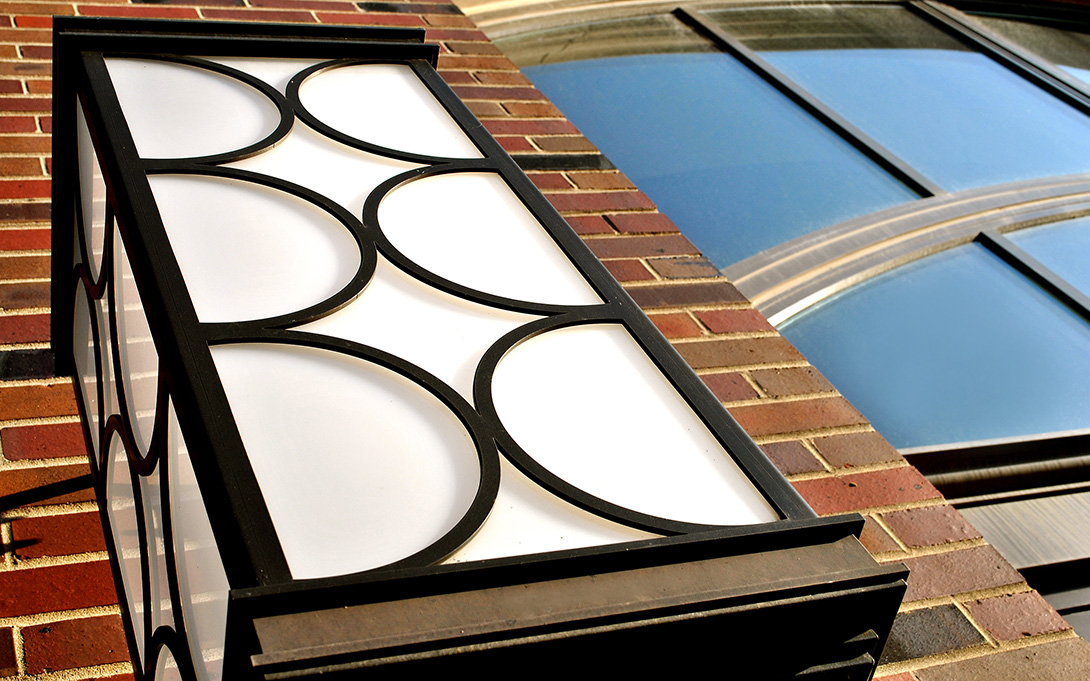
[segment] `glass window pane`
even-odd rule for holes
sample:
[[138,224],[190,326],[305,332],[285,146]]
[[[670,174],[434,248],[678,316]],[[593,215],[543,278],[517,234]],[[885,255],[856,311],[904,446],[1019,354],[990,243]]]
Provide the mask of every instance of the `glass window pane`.
[[917,198],[911,191],[818,122],[737,61],[725,54],[692,51],[685,53],[631,55],[543,65],[523,70],[566,115],[686,233],[716,265],[723,267],[824,226]]
[[897,448],[1067,430],[1090,426],[1090,416],[1084,406],[1090,402],[1090,325],[978,244],[968,244],[916,262],[870,280],[797,315],[780,329]]
[[1072,23],[1070,31],[1056,26],[998,17],[978,16],[976,18],[992,31],[1037,53],[1084,81],[1090,82],[1090,34],[1080,32]]
[[1090,296],[1090,268],[1086,267],[1090,260],[1090,218],[1082,218],[1018,231],[1007,235],[1009,239],[1047,267],[1084,293]]
[[1090,171],[1090,119],[982,54],[974,52],[912,12],[899,7],[851,7],[811,6],[746,12],[725,10],[712,16],[780,70],[912,166],[949,191],[1022,180]]

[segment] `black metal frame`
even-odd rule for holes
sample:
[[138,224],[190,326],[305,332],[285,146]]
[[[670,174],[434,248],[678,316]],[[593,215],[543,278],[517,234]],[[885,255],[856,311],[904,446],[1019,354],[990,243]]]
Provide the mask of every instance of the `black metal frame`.
[[[101,453],[92,466],[107,537],[112,538],[106,486],[111,440],[118,437],[126,449],[136,508],[143,509],[138,478],[159,470],[162,504],[170,509],[171,481],[164,465],[168,404],[175,408],[231,590],[226,666],[228,676],[249,674],[249,656],[261,645],[247,623],[258,613],[307,611],[319,603],[346,605],[370,598],[366,585],[380,582],[385,593],[419,588],[431,593],[551,577],[559,571],[623,571],[642,564],[638,556],[656,556],[650,563],[667,564],[691,557],[782,550],[858,535],[863,524],[858,516],[820,521],[556,211],[434,71],[437,48],[422,43],[423,31],[57,18],[55,22],[55,71],[56,169],[53,204],[53,344],[62,373],[72,371],[73,294],[85,295],[93,317],[99,299],[107,302],[112,357],[121,357],[115,285],[114,230],[123,242],[152,334],[159,367],[155,421],[149,451],[140,452],[119,361],[113,366],[121,413],[104,420],[100,329],[93,325],[101,432],[90,432],[83,385],[76,383],[89,451]],[[335,352],[387,368],[424,388],[455,413],[476,443],[482,475],[472,506],[445,536],[416,554],[383,568],[326,579],[296,580],[292,578],[211,357],[211,346],[242,342],[287,343]],[[504,352],[532,336],[560,327],[598,323],[618,324],[626,328],[783,520],[762,526],[720,527],[667,520],[608,503],[559,479],[525,453],[504,429],[491,402],[491,375]],[[299,197],[331,215],[352,234],[360,251],[360,266],[349,284],[326,300],[293,313],[247,322],[200,323],[193,308],[150,189],[148,176],[162,173],[203,175],[251,182]],[[600,305],[564,306],[526,302],[477,291],[438,276],[405,257],[384,236],[378,220],[378,201],[397,186],[423,177],[454,172],[488,172],[503,179],[601,297]],[[289,328],[333,313],[363,291],[374,270],[379,253],[415,279],[465,300],[545,317],[504,336],[485,354],[473,382],[477,410],[451,388],[413,364],[375,348]],[[227,154],[176,160],[139,158],[104,63],[105,56],[164,60],[213,71],[258,89],[276,105],[282,121],[265,140]],[[319,70],[375,61],[408,65],[483,155],[478,159],[449,159],[383,148],[328,128],[306,111],[297,94],[302,79]],[[435,565],[469,539],[486,519],[498,487],[501,454],[549,492],[608,520],[664,535],[665,539],[454,566]],[[262,152],[284,137],[297,120],[329,138],[367,152],[425,166],[392,178],[373,191],[358,217],[309,189],[282,180],[221,165]],[[146,643],[128,629],[133,660],[148,651],[139,679],[152,677],[161,647],[169,648],[187,680],[195,677],[182,609],[172,524],[166,511],[163,530],[175,627],[151,630],[150,548],[144,514],[138,511]],[[75,111],[81,106],[107,186],[107,232],[99,279],[93,278],[80,206]],[[281,56],[286,52],[323,61],[295,75],[284,96],[237,70],[206,60],[202,56]],[[874,568],[857,578],[857,588],[876,589],[895,604],[903,590],[901,568]],[[116,550],[113,570],[119,589],[124,587]],[[66,224],[74,225],[78,243],[76,253]],[[886,636],[879,624],[875,642]]]

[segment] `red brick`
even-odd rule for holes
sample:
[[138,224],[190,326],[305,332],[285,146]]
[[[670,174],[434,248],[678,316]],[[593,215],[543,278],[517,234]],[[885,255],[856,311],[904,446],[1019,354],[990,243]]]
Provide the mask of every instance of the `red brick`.
[[44,198],[50,198],[51,181],[46,179],[40,180],[31,180],[0,180],[0,198],[11,199]]
[[27,668],[28,674],[40,674],[62,670],[129,661],[129,652],[120,617],[116,615],[65,620],[27,627],[22,630],[24,641]]
[[860,542],[873,554],[882,553],[886,553],[894,551],[904,551],[892,536],[871,516],[866,516],[864,527],[860,536]]
[[0,677],[9,677],[18,675],[18,662],[14,638],[14,630],[10,627],[0,627]]
[[17,557],[26,559],[50,556],[61,556],[106,550],[106,544],[103,536],[101,521],[97,512],[79,513],[16,519],[12,524],[12,531]]
[[476,74],[476,78],[480,83],[488,85],[511,85],[532,86],[532,82],[519,72],[509,71],[498,72],[492,71],[481,71]]
[[50,257],[43,255],[33,255],[29,256],[21,256],[0,258],[0,280],[28,279],[39,278],[48,278],[50,273]]
[[800,367],[754,370],[751,375],[766,394],[772,397],[779,397],[815,393],[834,392],[834,387],[812,366]]
[[719,277],[722,273],[709,261],[704,257],[688,258],[658,258],[650,260],[649,263],[656,273],[667,279],[685,279]]
[[171,7],[167,6],[119,6],[115,5],[97,6],[81,5],[79,7],[80,14],[84,16],[129,17],[187,19],[199,19],[196,8]]
[[[562,115],[560,111],[552,103],[541,101],[512,101],[508,102],[504,102],[503,106],[511,115],[523,117],[554,117]],[[478,72],[478,77],[480,76],[482,72]]]
[[490,86],[465,86],[457,85],[452,88],[461,99],[481,99],[497,101],[514,100],[528,100],[543,99],[544,97],[539,91],[531,87],[512,87]]
[[50,230],[44,229],[28,228],[30,229],[20,229],[0,230],[0,250],[6,251],[27,250],[44,250],[50,248]]
[[[74,491],[53,496],[45,496],[52,492],[41,490],[47,485],[69,481],[88,474],[90,470],[88,464],[72,464],[38,468],[0,470],[0,497],[33,491],[34,495],[28,494],[26,506],[34,506],[91,501],[95,498],[93,491],[89,488]],[[73,487],[78,483],[72,483]],[[83,480],[77,481],[82,484]]]
[[[25,45],[20,47],[21,56],[27,59],[51,59],[52,55],[52,50],[51,46],[43,45],[38,46],[32,45]],[[27,74],[32,73],[28,69]]]
[[13,135],[0,138],[0,152],[7,153],[47,153],[51,151],[51,140],[49,136],[43,135]]
[[21,81],[13,80],[0,80],[0,94],[20,94],[24,93],[23,83]]
[[492,135],[505,134],[516,134],[531,135],[577,133],[577,129],[570,122],[563,120],[541,118],[529,119],[509,119],[494,119],[483,121],[485,127]]
[[773,331],[774,329],[764,316],[758,311],[754,309],[740,309],[736,310],[720,310],[700,311],[696,313],[698,319],[702,322],[714,333],[730,333],[768,331]]
[[866,419],[849,403],[841,397],[807,399],[787,402],[738,406],[730,409],[731,413],[751,436],[758,436],[791,433],[816,429],[867,424]]
[[631,213],[611,215],[606,217],[619,232],[627,234],[641,234],[675,232],[679,231],[675,224],[663,213]]
[[504,70],[513,70],[517,68],[510,60],[503,56],[493,57],[440,54],[438,60],[438,69],[481,69]]
[[[612,238],[592,239],[585,242],[593,253],[600,259],[642,257],[653,257],[669,255],[687,255],[696,253],[696,248],[684,235],[674,235],[648,236],[633,236]],[[567,195],[552,194],[551,197]]]
[[39,118],[42,132],[47,133],[52,133],[52,116],[42,116]]
[[[466,71],[448,70],[438,72],[448,84],[471,84],[476,82],[471,73]],[[492,116],[504,116],[508,113],[503,110],[499,103],[493,102],[476,102],[479,104],[487,104],[494,107],[495,112]]]
[[0,344],[43,342],[50,340],[50,320],[48,314],[35,314],[33,315],[16,315],[0,317]]
[[[52,16],[16,16],[14,22],[15,26],[22,28],[52,28]],[[71,7],[69,7],[69,13],[71,13]]]
[[757,398],[758,394],[741,374],[732,372],[717,373],[701,375],[700,377],[717,399],[723,402],[731,402]]
[[8,386],[0,385],[0,421],[40,417],[76,415],[77,409],[74,390],[70,383],[47,385],[24,385]]
[[[248,4],[253,7],[283,9],[350,12],[356,9],[356,4],[348,0],[249,0]],[[204,0],[199,0],[202,5]]]
[[563,173],[555,172],[544,173],[534,172],[527,175],[539,190],[571,189],[571,185]]
[[[416,15],[404,14],[342,13],[318,12],[317,17],[321,23],[345,25],[392,26],[401,26],[422,27],[426,25],[422,18]],[[295,21],[295,19],[277,19],[285,21]]]
[[609,224],[601,216],[593,215],[585,216],[573,216],[566,218],[567,222],[577,234],[584,235],[612,233],[613,231]]
[[[30,282],[32,283],[0,284],[0,308],[7,309],[15,309],[41,307],[47,307],[50,303],[49,282]],[[3,405],[0,401],[0,412],[3,412]]]
[[1070,625],[1035,591],[1005,595],[971,602],[967,604],[973,619],[997,640],[1012,641],[1027,637],[1071,629]]
[[256,9],[252,10],[232,9],[203,9],[202,13],[205,18],[212,19],[243,21],[283,22],[304,23],[315,23],[317,19],[309,12],[301,11],[267,10]]
[[915,548],[940,545],[946,543],[981,538],[980,533],[974,528],[950,505],[930,507],[893,512],[882,515],[886,523],[905,545]]
[[824,467],[806,448],[800,441],[786,441],[761,445],[761,448],[781,473],[785,475],[794,475],[802,473],[821,472],[825,471]]
[[872,508],[940,498],[940,494],[915,468],[906,467],[794,482],[795,488],[819,515],[826,515],[859,511]]
[[[569,177],[579,189],[599,189],[610,190],[631,189],[635,188],[631,181],[621,173],[613,171],[599,172],[578,172],[574,171],[567,173]],[[656,230],[660,231],[670,231],[668,230]]]
[[11,158],[0,158],[0,174],[5,176],[28,175],[42,175],[42,169],[39,158],[17,157]]
[[903,457],[879,433],[871,431],[815,438],[814,443],[821,455],[835,467],[847,467],[903,461]]
[[496,138],[507,153],[528,152],[533,152],[538,150],[529,142],[527,138],[520,136],[497,136]]
[[81,423],[62,423],[2,428],[0,432],[3,456],[10,461],[75,457],[87,457],[87,452]]
[[[609,192],[553,193],[545,195],[559,212],[592,212],[597,213],[621,210],[653,209],[654,205],[643,193],[634,191],[615,191]],[[637,239],[670,239],[669,235],[661,237],[631,237],[620,241],[631,241]],[[687,244],[684,253],[695,253],[695,248],[682,237]],[[667,252],[657,253],[651,252],[650,254],[672,255],[682,253]]]
[[910,571],[905,601],[913,601],[947,596],[1008,585],[1023,583],[1021,575],[1009,565],[992,546],[979,546],[914,558],[902,559]]
[[914,672],[918,681],[1085,681],[1090,664],[1090,644],[1082,638],[1069,638],[1063,640],[966,659],[949,662],[945,664],[919,669]]
[[37,124],[33,116],[0,116],[0,133],[36,132],[37,128]]
[[544,136],[534,137],[533,141],[536,146],[542,150],[548,152],[597,152],[597,148],[587,139],[580,135],[568,135],[566,136]]
[[[43,44],[51,44],[52,34],[50,30],[18,28],[10,28],[4,29],[0,28],[0,42],[22,44],[34,43]],[[5,2],[3,6],[6,13],[10,13]]]
[[676,347],[684,359],[695,369],[728,368],[800,360],[801,356],[787,341],[779,337],[768,337],[697,341],[689,343],[680,344]]
[[9,617],[116,604],[117,596],[111,570],[106,560],[83,563],[0,572],[0,617]]
[[[452,40],[444,44],[450,52],[455,54],[474,55],[502,55],[501,50],[493,44],[489,43],[483,33],[476,32],[480,36],[478,40],[463,41],[457,40]],[[537,91],[532,88],[522,88],[536,93]],[[526,97],[511,97],[514,99],[522,99]],[[538,92],[538,98],[544,98]]]
[[[10,74],[29,77],[36,76],[48,77],[51,73],[52,65],[47,61],[36,62],[22,61],[15,62],[0,62],[0,74],[8,75]],[[16,59],[19,55],[14,45],[6,45],[0,44],[0,56],[9,59]],[[48,59],[52,49],[48,46],[23,46],[24,50],[31,47],[44,49],[47,55],[39,59]]]
[[736,302],[745,302],[744,296],[731,284],[723,280],[710,282],[670,284],[642,287],[628,291],[634,300],[644,309],[651,309],[663,307],[722,304]]
[[604,262],[605,266],[612,276],[620,282],[625,282],[653,280],[654,276],[641,261],[634,259],[616,260]]
[[663,314],[651,315],[650,319],[666,338],[687,338],[702,335],[702,330],[689,315],[682,313]]
[[52,94],[52,80],[28,80],[26,84],[27,90],[31,94]]
[[[428,28],[426,32],[426,39],[430,42],[444,41],[444,44],[449,47],[452,41],[462,41],[464,46],[457,50],[451,50],[457,52],[471,51],[470,45],[481,44],[489,44],[482,42],[487,40],[487,36],[478,29],[469,29],[436,27],[438,28]],[[483,53],[478,51],[474,51],[474,53]]]
[[52,106],[52,102],[51,98],[45,97],[0,97],[0,111],[16,111],[47,112],[51,111]]

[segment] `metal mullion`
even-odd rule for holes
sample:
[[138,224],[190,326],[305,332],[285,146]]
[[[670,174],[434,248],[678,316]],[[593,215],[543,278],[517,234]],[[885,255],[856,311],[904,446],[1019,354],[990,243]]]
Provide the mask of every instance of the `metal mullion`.
[[923,197],[942,195],[947,192],[916,169],[825,104],[708,18],[701,12],[679,7],[672,12],[675,16],[712,40],[723,51],[738,59],[741,63],[777,89],[831,130],[899,180]]
[[1090,87],[1059,69],[1046,59],[1006,39],[978,24],[962,13],[951,7],[929,0],[910,0],[909,6],[924,16],[936,22],[1005,67],[1085,114],[1090,115]]
[[1090,297],[1075,287],[995,230],[987,230],[978,234],[975,240],[996,254],[1013,267],[1072,309],[1086,320],[1090,322]]

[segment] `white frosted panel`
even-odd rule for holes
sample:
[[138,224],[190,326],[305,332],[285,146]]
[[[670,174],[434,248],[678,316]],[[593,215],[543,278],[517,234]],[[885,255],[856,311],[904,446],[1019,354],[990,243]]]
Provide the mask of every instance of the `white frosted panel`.
[[101,431],[99,395],[98,393],[99,381],[95,360],[95,356],[98,351],[93,341],[92,326],[96,321],[91,315],[91,310],[87,303],[86,293],[82,285],[77,287],[74,305],[73,332],[73,350],[77,378],[80,382],[80,390],[91,436],[93,449],[92,456],[98,465]]
[[183,620],[199,681],[219,681],[222,677],[223,647],[225,639],[229,586],[188,451],[178,425],[172,405],[169,410],[168,456],[170,495],[170,514]]
[[280,117],[275,105],[260,92],[238,80],[204,69],[181,64],[139,59],[106,58],[106,64],[123,112],[140,156],[147,158],[185,158],[223,153],[246,147],[263,139],[278,127]]
[[265,344],[214,345],[212,355],[294,579],[324,577],[375,568],[412,555],[438,540],[460,520],[469,507],[479,485],[479,462],[469,435],[453,413],[428,392],[391,371],[345,355],[302,347]]
[[585,511],[548,492],[527,478],[505,459],[501,458],[501,483],[492,512],[477,534],[444,563],[456,563],[587,547],[654,538],[658,536],[609,521]]
[[402,272],[380,256],[374,276],[361,296],[334,314],[298,328],[302,330],[348,339],[387,351],[421,367],[457,390],[466,399],[472,401],[472,381],[477,365],[485,351],[502,335],[538,317],[486,307],[442,292],[424,284]]
[[283,94],[286,94],[286,87],[291,78],[297,73],[316,63],[315,61],[306,59],[247,58],[240,57],[218,57],[208,59],[230,67],[255,77],[271,85]]
[[279,145],[255,156],[226,165],[269,175],[299,184],[327,197],[346,208],[357,218],[361,217],[364,202],[370,192],[386,179],[420,166],[367,153],[345,146],[319,135],[299,122]]
[[105,223],[106,219],[106,189],[100,166],[91,139],[89,130],[81,107],[77,105],[77,135],[79,166],[80,199],[83,222],[84,237],[90,254],[88,263],[93,280],[98,281],[101,268],[106,235]]
[[359,140],[402,151],[435,156],[469,158],[481,157],[480,153],[442,106],[407,65],[395,64],[364,64],[324,70],[308,78],[300,87],[300,100],[310,113],[327,125]]
[[174,626],[168,579],[167,557],[164,530],[164,519],[160,481],[160,469],[158,465],[150,474],[141,478],[141,489],[144,511],[144,517],[149,553],[149,569],[148,580],[151,588],[149,605],[152,617],[152,633],[161,626]]
[[154,681],[183,681],[183,678],[178,668],[177,662],[167,647],[160,648],[159,658],[155,670]]
[[154,423],[158,376],[158,360],[150,330],[120,233],[115,230],[114,245],[115,275],[114,290],[120,351],[119,364],[126,400],[126,409],[142,457],[148,452]]
[[148,179],[196,312],[202,322],[240,321],[275,316],[303,309],[334,295],[350,281],[360,264],[360,252],[350,232],[326,212],[295,196],[253,183],[193,175],[154,175]]
[[107,470],[107,490],[108,514],[114,547],[120,558],[121,573],[125,597],[138,644],[137,648],[142,660],[146,652],[144,646],[145,641],[142,562],[136,504],[127,455],[120,437],[115,434],[110,440]]
[[777,520],[775,513],[709,431],[621,326],[606,324],[565,328],[539,335],[515,347],[498,365],[493,382],[494,402],[504,426],[525,451],[554,474],[584,491],[629,509],[677,521],[726,525],[749,524]]
[[395,246],[416,263],[445,278],[474,289],[519,300],[558,304],[599,304],[601,300],[540,224],[500,177],[490,173],[455,173],[430,177],[403,185],[386,196],[379,207],[379,220],[384,232]]

